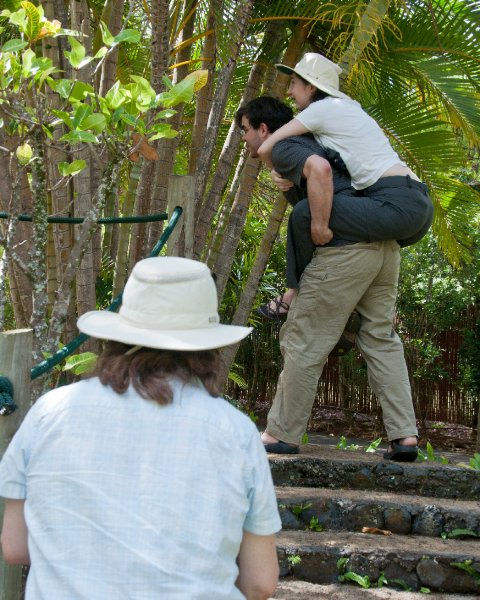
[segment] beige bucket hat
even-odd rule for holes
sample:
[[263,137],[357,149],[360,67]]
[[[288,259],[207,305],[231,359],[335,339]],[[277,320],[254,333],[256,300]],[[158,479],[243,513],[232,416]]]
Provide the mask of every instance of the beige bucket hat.
[[349,96],[339,91],[339,76],[342,70],[339,66],[320,54],[316,53],[306,53],[300,61],[296,64],[294,68],[281,64],[276,64],[275,67],[285,74],[290,74],[295,73],[307,81],[314,86],[332,96],[340,98],[349,98]]
[[219,324],[219,319],[216,287],[210,271],[206,265],[200,262],[180,257],[153,257],[139,261],[134,267],[123,292],[122,305],[118,313],[105,310],[87,312],[79,318],[77,324],[80,331],[93,337],[153,348],[183,351],[194,351],[218,348],[233,344],[243,339],[251,332],[253,328]]

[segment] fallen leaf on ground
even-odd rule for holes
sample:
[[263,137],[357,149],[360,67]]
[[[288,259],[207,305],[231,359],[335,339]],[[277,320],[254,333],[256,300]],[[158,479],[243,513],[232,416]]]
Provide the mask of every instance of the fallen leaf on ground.
[[392,532],[388,530],[384,530],[374,527],[363,527],[361,530],[362,533],[372,534],[377,535],[381,535],[388,536],[392,535]]

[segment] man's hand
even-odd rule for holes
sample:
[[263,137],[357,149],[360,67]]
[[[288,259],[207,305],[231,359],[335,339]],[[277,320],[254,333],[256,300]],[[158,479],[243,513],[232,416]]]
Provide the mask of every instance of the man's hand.
[[273,182],[277,187],[280,191],[285,192],[292,188],[295,185],[289,180],[284,178],[274,169],[270,170],[270,175]]
[[311,227],[311,234],[312,240],[315,245],[324,245],[331,241],[333,237],[333,231],[329,228],[324,228],[317,226],[312,222]]

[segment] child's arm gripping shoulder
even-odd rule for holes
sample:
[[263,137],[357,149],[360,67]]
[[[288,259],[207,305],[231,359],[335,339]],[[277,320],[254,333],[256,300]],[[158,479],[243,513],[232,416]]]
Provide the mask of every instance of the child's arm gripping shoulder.
[[259,157],[270,169],[272,168],[271,157],[273,146],[279,141],[286,138],[306,133],[309,131],[298,119],[294,118],[273,133],[262,143],[257,152]]

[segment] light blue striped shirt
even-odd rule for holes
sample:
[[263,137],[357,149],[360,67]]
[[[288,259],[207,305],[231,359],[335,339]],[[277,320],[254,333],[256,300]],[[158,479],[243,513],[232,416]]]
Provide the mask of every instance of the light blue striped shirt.
[[50,391],[32,407],[0,463],[0,497],[25,500],[25,516],[29,532],[29,548],[32,564],[28,578],[26,600],[220,600],[245,598],[234,585],[238,574],[236,560],[244,529],[257,535],[270,535],[281,529],[267,458],[254,423],[221,398],[213,398],[202,388],[173,381],[174,401],[165,407],[143,399],[132,389],[120,396],[94,378]]

